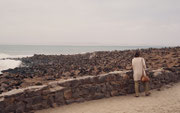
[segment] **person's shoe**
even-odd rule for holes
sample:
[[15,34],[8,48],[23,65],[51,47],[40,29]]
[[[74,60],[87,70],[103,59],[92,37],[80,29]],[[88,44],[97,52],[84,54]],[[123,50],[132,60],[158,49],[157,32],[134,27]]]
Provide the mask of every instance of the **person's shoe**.
[[144,95],[146,96],[150,96],[152,94],[149,92]]
[[135,95],[135,97],[139,97],[139,95]]

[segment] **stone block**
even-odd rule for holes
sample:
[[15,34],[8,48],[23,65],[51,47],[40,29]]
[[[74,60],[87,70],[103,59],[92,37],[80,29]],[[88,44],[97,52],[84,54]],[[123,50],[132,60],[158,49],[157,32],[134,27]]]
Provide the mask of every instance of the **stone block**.
[[120,83],[116,81],[114,81],[110,82],[110,83],[114,90],[115,89],[119,89],[120,87]]
[[118,96],[119,95],[118,90],[114,90],[113,91],[112,90],[110,94],[112,95],[110,96]]
[[96,87],[95,86],[91,86],[89,89],[90,96],[91,95],[93,95],[96,91]]
[[71,87],[75,88],[76,87],[77,87],[82,84],[82,81],[78,80],[74,79],[76,80],[71,81],[70,86]]
[[67,99],[69,100],[65,100],[66,104],[70,104],[75,102],[75,99]]
[[100,85],[101,87],[101,91],[102,93],[106,93],[107,91],[106,85],[104,83]]
[[47,101],[48,106],[53,107],[53,104],[55,100],[54,99],[54,95],[49,95]]
[[74,100],[76,101],[74,102],[79,102],[77,103],[81,102],[84,102],[86,100],[83,98],[79,98]]
[[0,98],[0,113],[4,113],[4,109],[5,111],[4,107],[5,108],[4,98]]
[[43,97],[41,96],[37,96],[30,98],[32,99],[32,103],[33,105],[36,104],[41,103],[43,99]]
[[106,76],[108,75],[101,75],[97,77],[99,77],[98,80],[99,78],[99,83],[104,83],[106,80]]
[[77,89],[73,89],[72,98],[76,99],[79,98],[80,98],[80,93],[79,95],[80,89],[78,87]]
[[26,91],[24,95],[25,95],[25,98],[30,98],[36,96],[41,96],[42,92],[41,90],[35,91],[34,91],[28,90],[30,91]]
[[55,99],[54,100],[57,105],[64,105],[65,103],[63,92],[56,92],[55,95]]
[[116,76],[113,74],[109,74],[106,78],[107,83],[108,82],[117,80],[116,79]]
[[108,91],[112,91],[113,89],[113,87],[109,84],[111,83],[106,83],[107,92]]
[[34,105],[32,105],[32,110],[39,110],[43,109],[43,107],[41,103]]
[[43,90],[42,92],[42,96],[46,96],[47,95],[51,92],[48,88],[47,90]]
[[119,73],[116,77],[117,82],[118,81],[121,81],[123,78]]
[[107,98],[111,97],[110,93],[108,92],[106,92],[105,95],[106,99]]
[[93,99],[100,99],[105,97],[106,96],[102,93],[95,93],[93,97]]
[[16,111],[15,109],[16,113],[24,113],[25,109],[25,103],[21,102],[17,102],[19,103],[16,103]]
[[64,93],[64,97],[67,101],[68,100],[72,98],[72,92],[70,88],[69,90],[65,90]]
[[99,77],[97,76],[92,76],[90,79],[91,83],[93,84],[97,84],[99,81]]
[[15,100],[15,98],[13,97],[8,97],[10,98],[5,98],[4,102],[5,104],[6,105],[12,104],[10,105],[14,104]]
[[84,76],[76,78],[76,80],[80,81],[80,85],[90,84],[91,83],[90,78],[92,78],[92,76]]
[[16,105],[11,103],[7,104],[9,105],[6,105],[5,109],[5,113],[14,112],[15,112],[16,108]]

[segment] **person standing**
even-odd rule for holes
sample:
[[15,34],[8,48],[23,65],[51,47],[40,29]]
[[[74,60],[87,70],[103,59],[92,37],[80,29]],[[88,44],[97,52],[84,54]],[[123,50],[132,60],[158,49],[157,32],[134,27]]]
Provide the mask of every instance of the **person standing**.
[[[146,67],[145,61],[143,57],[140,57],[140,53],[138,50],[135,54],[134,58],[132,60],[133,74],[135,89],[135,97],[139,97],[139,84],[141,80],[141,77],[144,76],[142,75],[147,76],[145,71]],[[144,82],[145,90],[145,95],[148,96],[150,95],[149,88],[149,82]]]

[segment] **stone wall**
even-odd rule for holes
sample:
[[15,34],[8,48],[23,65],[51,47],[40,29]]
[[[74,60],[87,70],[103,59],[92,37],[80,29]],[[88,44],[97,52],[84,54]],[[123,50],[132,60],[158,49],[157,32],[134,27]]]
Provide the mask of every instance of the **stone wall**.
[[[7,113],[11,112],[13,113],[32,112],[36,110],[45,109],[51,107],[61,106],[64,105],[76,102],[80,102],[98,99],[111,97],[114,96],[124,95],[134,93],[134,83],[132,73],[132,71],[119,71],[117,72],[113,72],[96,76],[84,76],[82,77],[65,80],[50,82],[50,83],[46,85],[36,86],[32,86],[25,88],[19,89],[15,89],[11,91],[3,93],[0,96],[0,113]],[[166,84],[180,80],[180,68],[178,67],[174,67],[172,68],[161,69],[155,70],[148,70],[147,73],[151,79],[150,83],[151,89],[158,88],[159,88],[163,85]],[[141,91],[143,91],[143,87],[140,87]]]

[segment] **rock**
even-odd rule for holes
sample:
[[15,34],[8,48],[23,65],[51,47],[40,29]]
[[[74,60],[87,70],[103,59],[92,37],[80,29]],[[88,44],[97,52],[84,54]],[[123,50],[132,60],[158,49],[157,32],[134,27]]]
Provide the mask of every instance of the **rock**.
[[42,85],[42,83],[40,82],[38,82],[34,85]]
[[79,98],[74,101],[76,102],[84,102],[86,100],[83,98]]
[[118,96],[119,94],[117,90],[113,90],[112,92],[111,90],[111,96]]
[[102,93],[95,93],[94,97],[92,98],[95,99],[100,99],[105,97],[106,96]]
[[58,105],[64,105],[65,103],[63,92],[56,92],[55,95],[55,103]]
[[72,92],[69,88],[69,90],[64,91],[64,97],[67,101],[68,100],[72,98]]

